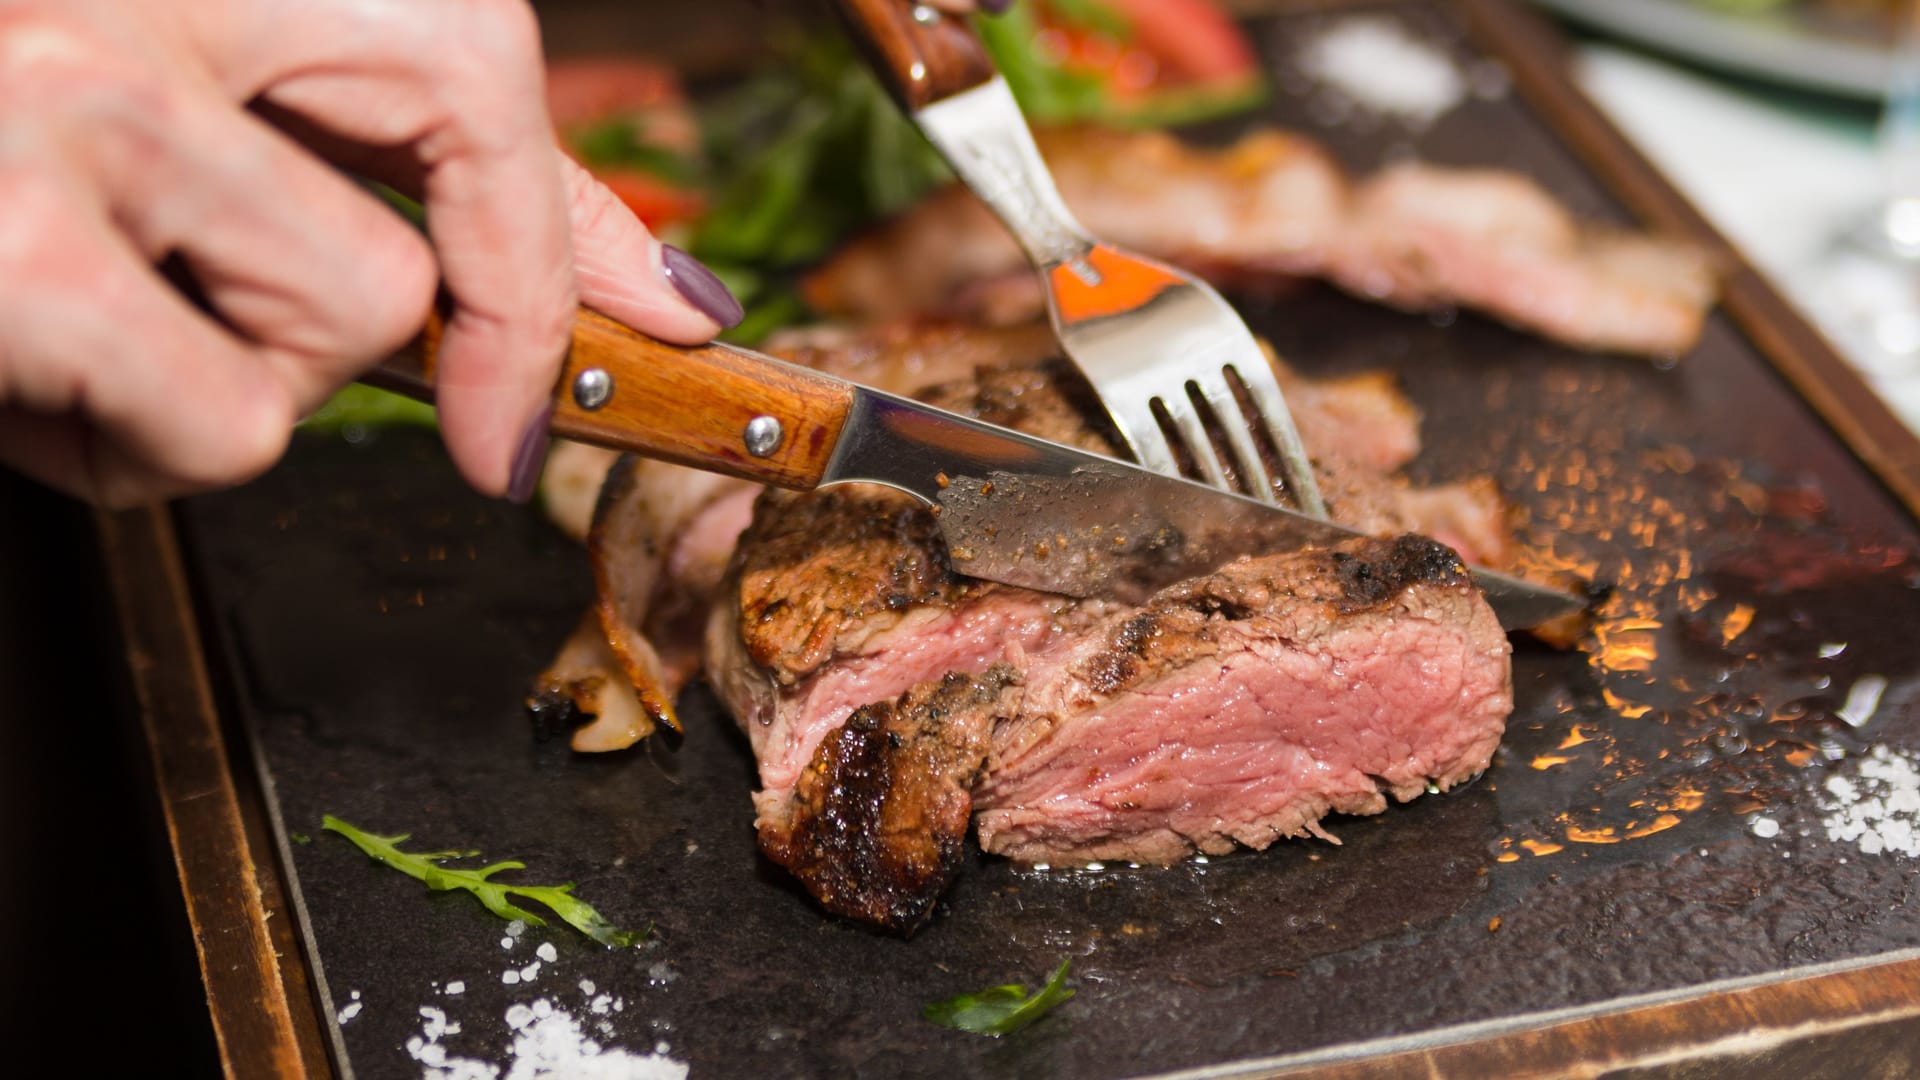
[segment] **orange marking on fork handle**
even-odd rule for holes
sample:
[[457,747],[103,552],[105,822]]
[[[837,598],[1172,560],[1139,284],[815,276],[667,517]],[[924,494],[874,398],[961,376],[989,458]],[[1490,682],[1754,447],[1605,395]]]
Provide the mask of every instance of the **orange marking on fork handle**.
[[1160,267],[1097,244],[1088,253],[1085,260],[1101,277],[1099,285],[1089,285],[1066,264],[1056,266],[1051,272],[1053,289],[1062,319],[1067,322],[1080,322],[1135,310],[1144,306],[1170,287],[1182,283],[1178,276]]

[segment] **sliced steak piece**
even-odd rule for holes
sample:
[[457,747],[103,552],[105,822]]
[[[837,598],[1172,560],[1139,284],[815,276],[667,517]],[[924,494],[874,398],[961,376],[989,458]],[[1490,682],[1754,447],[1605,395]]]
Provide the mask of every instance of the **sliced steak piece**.
[[[1050,596],[955,576],[927,508],[888,488],[849,486],[801,495],[769,491],[760,497],[708,622],[706,668],[717,693],[748,733],[761,772],[755,819],[763,848],[834,910],[904,928],[922,917],[952,871],[945,846],[974,766],[980,715],[992,714],[979,809],[990,849],[1034,862],[1120,858],[1156,862],[1310,831],[1327,812],[1373,812],[1434,782],[1445,787],[1486,767],[1509,706],[1505,637],[1453,552],[1426,538],[1360,539],[1334,549],[1251,558],[1159,593],[1139,607]],[[1101,452],[1112,444],[1088,423],[1084,386],[1058,366],[980,371],[975,379],[921,395],[944,407]],[[1337,489],[1348,507],[1396,528],[1406,487],[1351,465]],[[887,822],[939,820],[924,844],[902,850]],[[1105,739],[1139,761],[1101,755]],[[958,740],[949,753],[926,742]]]
[[1282,836],[1325,835],[1318,822],[1328,813],[1371,814],[1420,794],[1431,783],[1444,790],[1486,768],[1511,709],[1508,641],[1454,551],[1421,536],[1353,540],[1335,548],[1248,559],[1163,591],[1137,610],[1115,613],[1096,630],[1029,657],[1020,714],[997,729],[986,782],[976,795],[981,843],[986,850],[1029,862],[1171,862],[1195,852],[1222,853],[1239,844],[1261,849]]
[[922,923],[959,868],[972,809],[972,792],[987,764],[995,724],[1012,715],[1019,698],[1017,674],[998,664],[977,677],[957,672],[916,686],[896,700],[863,705],[819,744],[785,806],[764,816],[759,831],[762,851],[791,871],[828,910],[907,933]]

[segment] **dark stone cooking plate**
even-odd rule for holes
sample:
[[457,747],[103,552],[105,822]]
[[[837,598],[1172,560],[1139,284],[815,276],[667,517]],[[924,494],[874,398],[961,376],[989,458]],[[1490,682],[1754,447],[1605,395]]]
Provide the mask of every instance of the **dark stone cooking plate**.
[[[1400,315],[1315,287],[1247,307],[1258,328],[1309,373],[1394,369],[1426,414],[1425,478],[1494,475],[1527,514],[1521,533],[1544,564],[1581,569],[1607,588],[1594,634],[1575,652],[1517,643],[1516,710],[1494,768],[1465,790],[1329,825],[1344,843],[1302,842],[1170,869],[1033,872],[976,856],[927,929],[907,942],[824,916],[753,848],[749,750],[703,690],[688,694],[681,746],[588,759],[532,737],[521,698],[590,597],[586,559],[538,515],[470,495],[427,433],[384,431],[359,443],[305,436],[282,467],[246,489],[186,502],[180,512],[219,667],[245,720],[305,910],[304,937],[336,1014],[339,1050],[360,1078],[418,1076],[432,1055],[509,1061],[508,1006],[547,998],[604,1045],[666,1052],[706,1076],[1127,1076],[1310,1052],[1865,957],[1920,945],[1920,923],[1903,913],[1920,863],[1827,840],[1817,792],[1874,746],[1917,753],[1914,524],[1727,321],[1716,316],[1698,350],[1674,366],[1575,354],[1477,319]],[[412,832],[420,849],[468,848],[529,863],[521,881],[567,882],[621,926],[655,928],[649,946],[613,952],[553,926],[503,948],[503,925],[463,894],[432,894],[319,829],[324,812],[383,833]],[[1422,133],[1354,122],[1321,133],[1357,169],[1403,154],[1527,170],[1586,215],[1622,220],[1622,212],[1515,96],[1475,97]],[[997,1042],[920,1021],[922,1003],[993,984],[1038,979],[1068,956],[1079,995],[1032,1029]],[[1474,65],[1482,63],[1449,17],[1417,4],[1392,8]],[[1326,14],[1255,23],[1276,67]],[[1282,81],[1272,118],[1313,129],[1314,97]],[[1857,728],[1837,715],[1875,677],[1885,680],[1876,712]],[[502,982],[553,945],[531,984]],[[461,1030],[440,1032],[425,1005]]]

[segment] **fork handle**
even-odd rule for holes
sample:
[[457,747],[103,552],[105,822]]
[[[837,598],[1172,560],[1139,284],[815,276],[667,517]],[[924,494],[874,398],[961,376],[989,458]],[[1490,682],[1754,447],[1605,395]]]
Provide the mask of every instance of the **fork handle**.
[[997,73],[981,42],[965,21],[931,6],[907,0],[836,0],[835,5],[893,98],[909,114],[987,82]]

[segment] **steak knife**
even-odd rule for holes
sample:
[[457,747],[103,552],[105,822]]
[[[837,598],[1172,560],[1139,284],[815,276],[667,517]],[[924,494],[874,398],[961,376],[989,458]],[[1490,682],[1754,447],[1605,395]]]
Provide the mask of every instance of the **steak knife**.
[[[1008,430],[726,344],[686,347],[665,344],[584,308],[577,315],[551,427],[553,435],[801,491],[839,483],[877,483],[900,490],[932,506],[956,572],[1051,593],[1138,601],[1165,585],[1212,570],[1238,556],[1331,544],[1364,534],[1321,519]],[[1581,598],[1475,567],[1471,572],[1505,628],[1534,626],[1582,609]],[[437,315],[420,337],[362,381],[431,402],[440,328]]]

